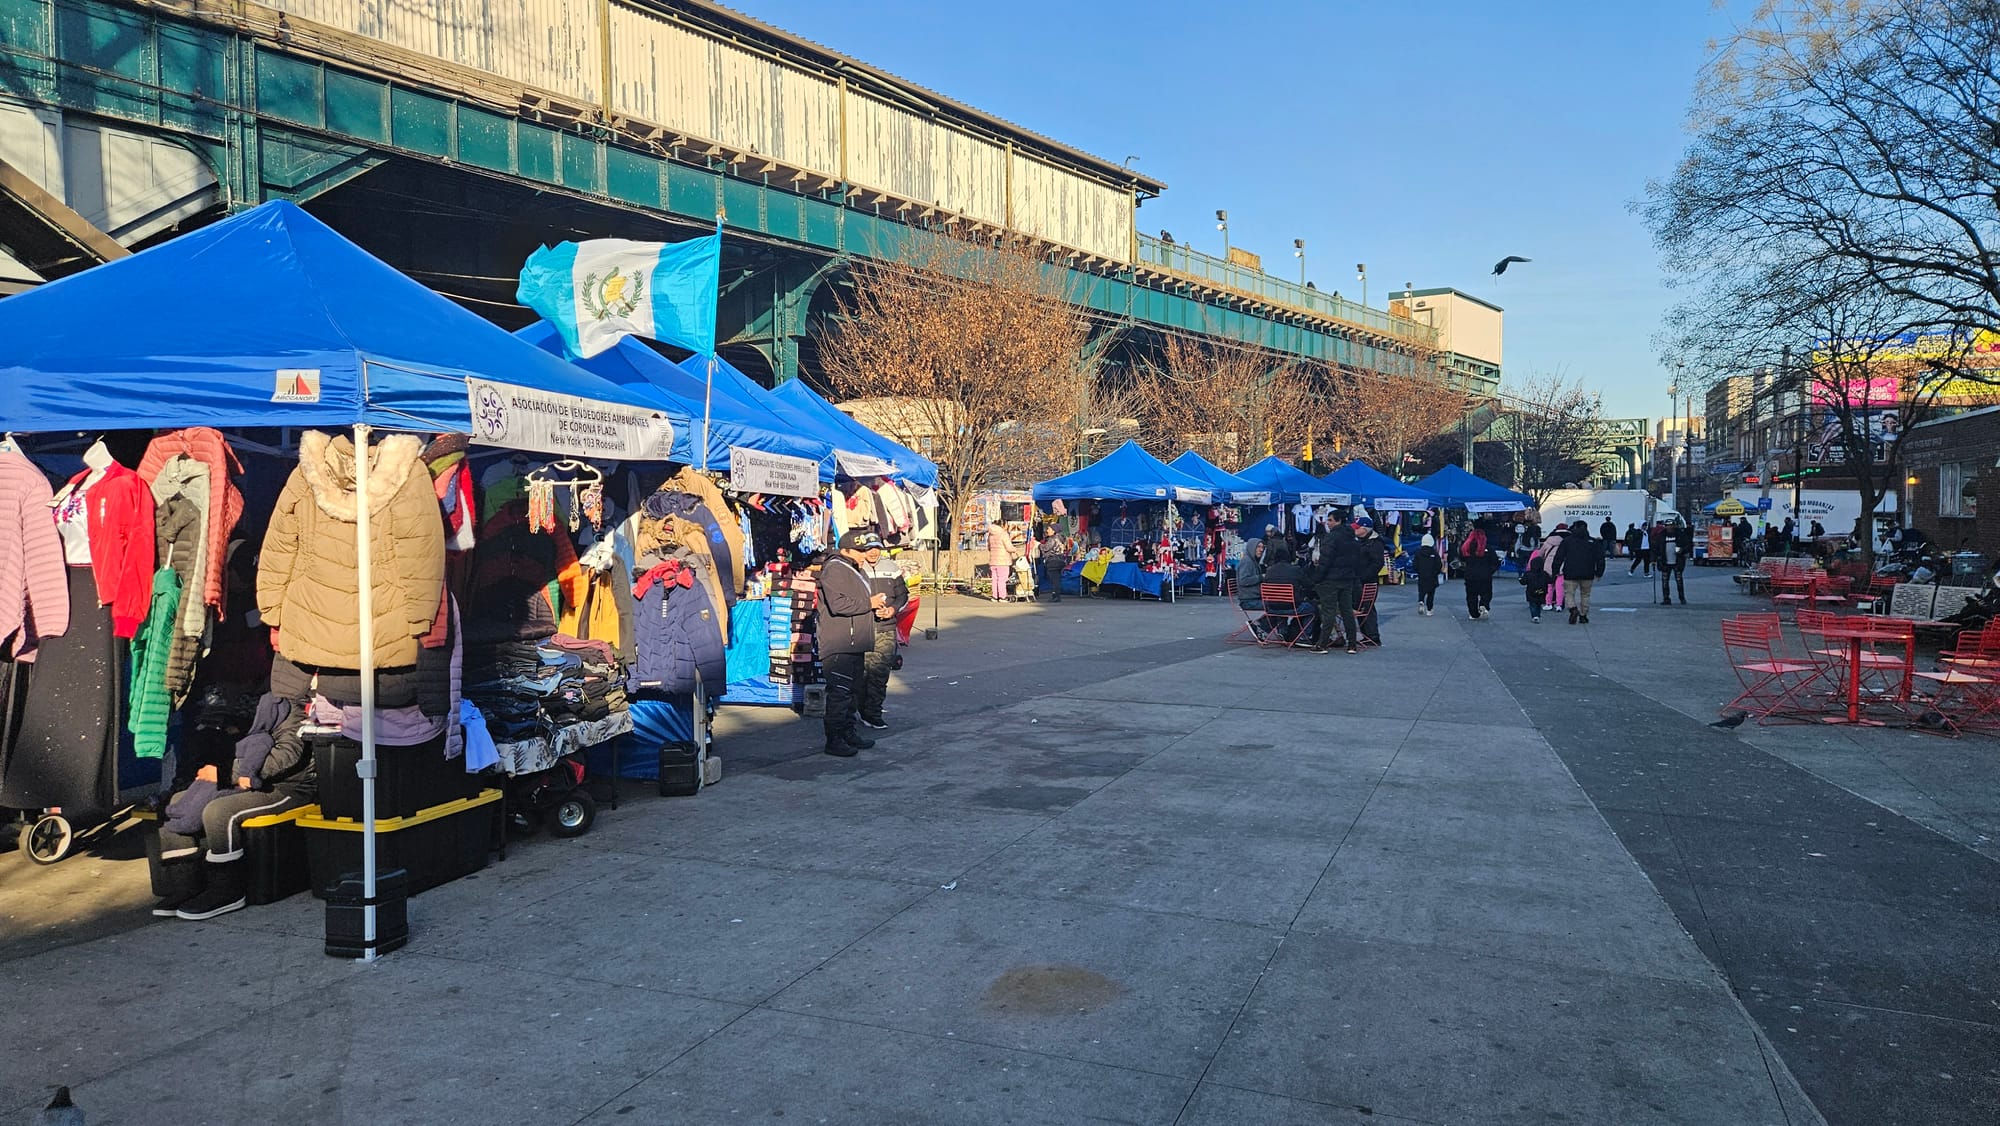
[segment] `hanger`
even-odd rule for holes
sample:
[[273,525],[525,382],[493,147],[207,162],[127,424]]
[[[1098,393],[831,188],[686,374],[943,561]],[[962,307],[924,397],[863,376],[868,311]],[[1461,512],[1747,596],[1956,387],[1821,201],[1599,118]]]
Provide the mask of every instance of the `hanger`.
[[[527,473],[528,480],[553,484],[572,484],[603,483],[604,475],[601,470],[585,462],[565,458],[550,462]],[[566,474],[571,476],[561,477]]]
[[98,437],[83,453],[83,462],[90,469],[94,471],[101,471],[106,469],[112,464],[114,460],[102,437]]
[[4,437],[0,437],[0,452],[22,454],[13,432],[5,432]]

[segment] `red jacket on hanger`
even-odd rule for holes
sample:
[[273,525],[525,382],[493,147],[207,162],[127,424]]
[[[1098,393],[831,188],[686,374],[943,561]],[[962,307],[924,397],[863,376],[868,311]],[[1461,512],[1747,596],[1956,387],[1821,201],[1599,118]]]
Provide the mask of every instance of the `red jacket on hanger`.
[[[134,470],[114,461],[87,493],[87,524],[93,572],[101,604],[111,605],[114,635],[128,640],[133,638],[149,611],[155,565],[155,505],[149,486]],[[70,484],[78,488],[91,471],[87,469],[73,477]]]

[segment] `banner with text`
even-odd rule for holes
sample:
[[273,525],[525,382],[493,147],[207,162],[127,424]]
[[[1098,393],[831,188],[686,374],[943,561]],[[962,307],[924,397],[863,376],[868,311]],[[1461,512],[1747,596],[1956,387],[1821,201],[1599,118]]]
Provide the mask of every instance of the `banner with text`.
[[672,461],[673,423],[662,411],[563,395],[514,385],[467,378],[473,441],[519,450],[593,458],[635,461]]
[[818,463],[810,459],[794,457],[732,446],[730,450],[730,474],[732,490],[741,493],[758,493],[799,497],[815,496],[819,492]]

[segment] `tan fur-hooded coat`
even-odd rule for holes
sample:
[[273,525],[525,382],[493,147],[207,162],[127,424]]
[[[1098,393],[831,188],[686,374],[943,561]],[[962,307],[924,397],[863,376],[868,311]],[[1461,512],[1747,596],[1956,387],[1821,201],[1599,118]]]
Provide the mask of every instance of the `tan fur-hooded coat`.
[[[359,512],[354,489],[354,447],[350,438],[309,431],[301,437],[300,463],[283,491],[273,514],[259,561],[258,606],[264,622],[278,631],[278,652],[296,664],[354,670],[360,666],[356,522]],[[373,446],[369,477],[376,664],[383,669],[416,664],[419,637],[431,630],[441,601],[445,564],[443,524],[430,476],[421,463],[422,442],[411,435],[390,435]]]

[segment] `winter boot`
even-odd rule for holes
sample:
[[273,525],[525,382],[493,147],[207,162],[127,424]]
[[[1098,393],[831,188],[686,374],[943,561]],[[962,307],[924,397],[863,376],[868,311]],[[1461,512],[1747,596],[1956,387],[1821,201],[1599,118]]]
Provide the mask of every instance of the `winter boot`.
[[246,861],[237,860],[222,863],[204,862],[206,886],[202,892],[179,907],[175,913],[179,919],[194,921],[207,920],[242,908],[247,905],[249,874]]
[[178,910],[199,895],[204,889],[206,883],[200,859],[197,857],[158,861],[153,876],[153,891],[161,898],[151,911],[155,917],[175,918]]

